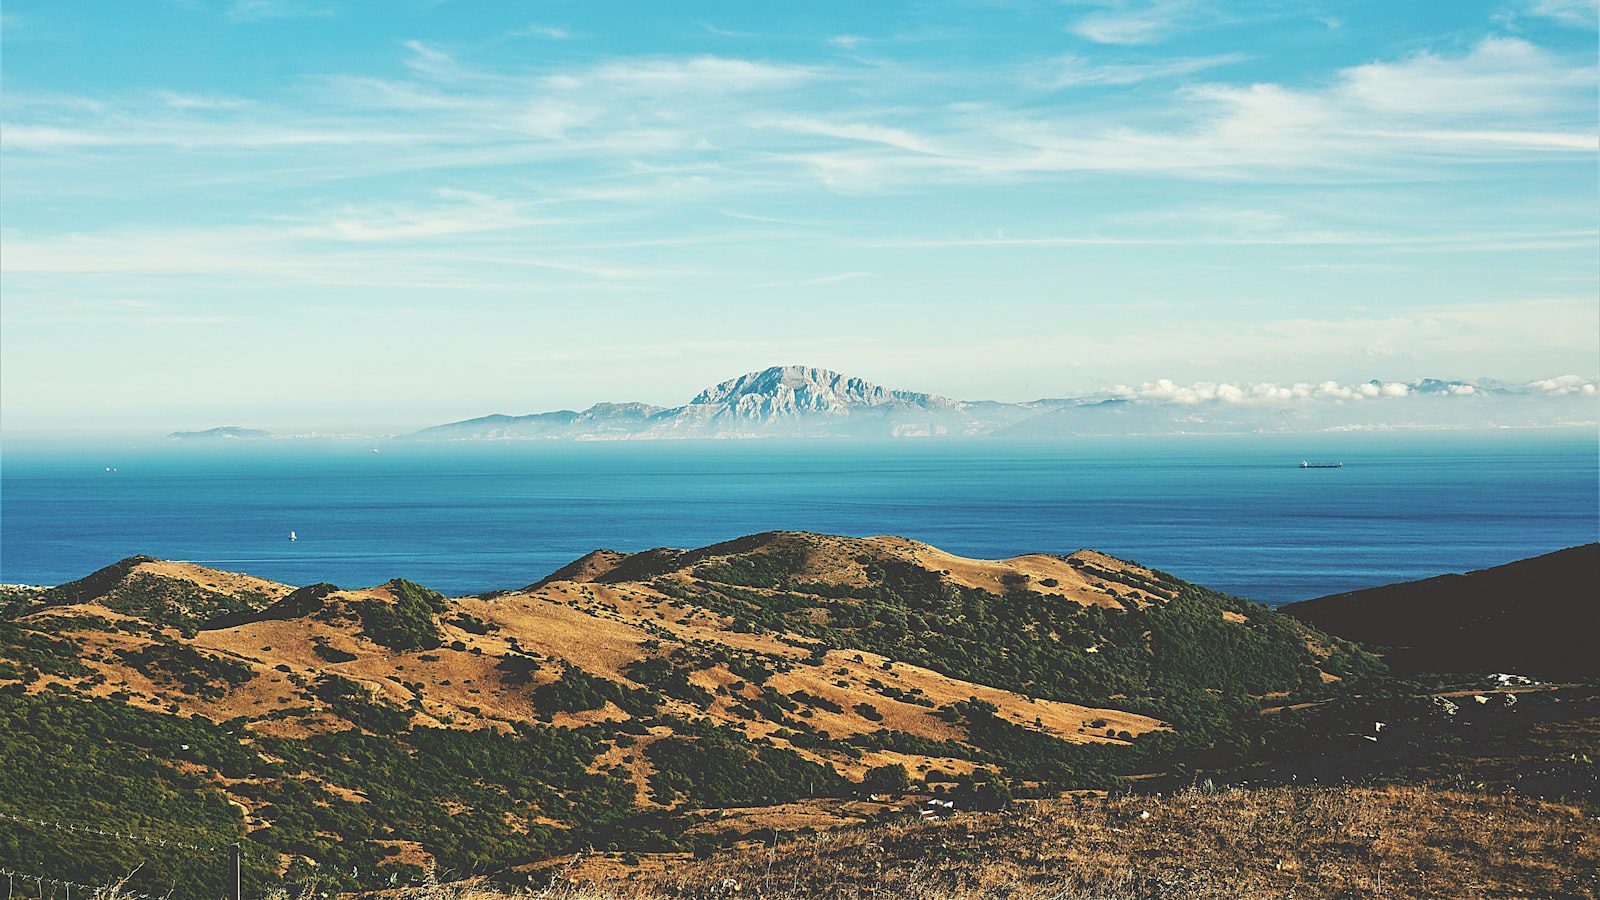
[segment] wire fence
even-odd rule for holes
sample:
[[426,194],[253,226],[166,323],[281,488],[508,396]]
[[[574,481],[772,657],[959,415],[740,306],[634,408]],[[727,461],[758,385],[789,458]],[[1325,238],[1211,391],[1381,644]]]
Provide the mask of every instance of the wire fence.
[[0,812],[0,820],[22,823],[64,831],[75,834],[96,835],[130,843],[137,843],[171,849],[179,849],[197,852],[216,852],[231,851],[235,845],[208,846],[161,838],[149,837],[131,832],[109,831],[85,824],[61,822],[12,815]]
[[[19,884],[25,889],[31,885],[37,888],[39,897],[53,898],[60,896],[62,900],[71,900],[74,890],[79,891],[79,896],[87,900],[109,892],[109,885],[90,885],[73,881],[27,873],[0,866],[0,877],[5,879],[7,900],[18,897],[16,890]],[[159,900],[150,895],[116,887],[114,896],[119,900]]]
[[[228,893],[236,900],[240,898],[240,859],[244,844],[211,845],[150,835],[127,830],[103,828],[92,824],[51,820],[0,812],[0,821],[54,830],[77,836],[100,838],[129,846],[215,855],[220,865],[225,864],[221,872],[224,882],[232,889]],[[20,870],[0,863],[0,879],[4,879],[5,900],[33,896],[55,900],[71,900],[75,891],[85,900],[99,896],[114,897],[121,900],[158,900],[151,895],[116,885],[117,879],[114,875],[107,883],[93,885],[69,879]],[[25,893],[31,889],[38,894]]]

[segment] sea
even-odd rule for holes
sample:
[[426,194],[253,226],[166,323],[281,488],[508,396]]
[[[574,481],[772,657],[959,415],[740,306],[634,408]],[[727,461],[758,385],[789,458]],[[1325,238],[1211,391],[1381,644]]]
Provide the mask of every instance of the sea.
[[[556,442],[241,441],[199,445],[158,440],[49,443],[10,440],[0,447],[0,582],[56,585],[136,553],[183,560],[294,584],[325,581],[356,588],[402,576],[454,595],[525,586],[590,550],[694,547],[766,530],[904,535],[965,556],[990,558],[1092,548],[1271,606],[1369,586],[1485,567],[1600,539],[1600,451],[1594,429],[1081,439],[1037,444],[989,440]],[[1302,460],[1343,467],[1301,469]]]

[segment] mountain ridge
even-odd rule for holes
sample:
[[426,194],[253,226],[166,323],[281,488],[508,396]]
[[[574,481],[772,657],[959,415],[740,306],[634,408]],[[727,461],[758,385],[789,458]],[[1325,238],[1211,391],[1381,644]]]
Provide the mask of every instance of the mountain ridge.
[[597,403],[582,411],[564,410],[523,415],[495,414],[432,426],[403,437],[416,440],[613,440],[796,438],[884,438],[981,437],[1035,439],[1111,435],[1312,431],[1402,427],[1431,428],[1582,424],[1596,419],[1594,384],[1581,379],[1550,379],[1514,388],[1488,379],[1477,382],[1423,378],[1409,383],[1372,381],[1346,386],[1335,383],[1243,386],[1204,383],[1185,387],[1164,380],[1137,387],[1119,386],[1085,396],[1016,402],[953,399],[935,394],[884,387],[858,377],[823,368],[787,364],[753,371],[705,388],[680,407],[663,407],[641,403]]

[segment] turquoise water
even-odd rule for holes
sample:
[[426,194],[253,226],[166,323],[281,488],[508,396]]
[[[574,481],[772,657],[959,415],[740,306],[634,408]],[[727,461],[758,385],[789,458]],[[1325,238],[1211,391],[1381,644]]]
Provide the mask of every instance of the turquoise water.
[[[0,581],[57,584],[136,552],[191,561],[293,583],[323,581],[358,587],[401,575],[453,594],[526,585],[592,548],[690,547],[768,529],[906,535],[964,555],[988,557],[1092,548],[1145,563],[1203,584],[1273,604],[1359,587],[1489,565],[1598,539],[1600,459],[1592,431],[1499,433],[1208,437],[1025,444],[983,441],[860,443],[677,442],[564,444],[434,444],[264,441],[203,448],[171,444],[52,447],[8,442],[0,459]],[[1343,469],[1299,470],[1302,458],[1346,463]]]

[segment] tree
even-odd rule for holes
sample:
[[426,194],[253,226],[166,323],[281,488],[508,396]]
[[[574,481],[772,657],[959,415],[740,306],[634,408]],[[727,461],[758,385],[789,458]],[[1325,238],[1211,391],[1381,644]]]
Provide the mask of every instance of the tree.
[[908,770],[903,764],[896,763],[875,767],[867,771],[863,779],[862,788],[866,793],[902,793],[910,787],[910,778]]
[[962,807],[975,811],[999,811],[1010,805],[1012,794],[1008,784],[992,772],[977,769],[974,773],[974,781],[969,785],[964,785],[957,791],[957,801]]

